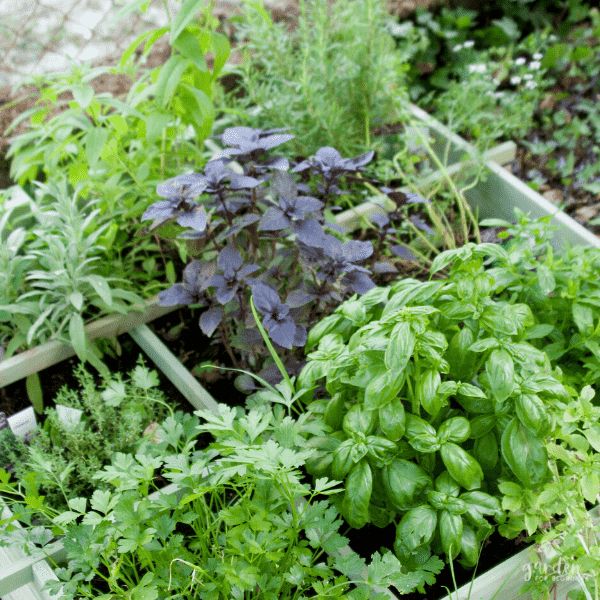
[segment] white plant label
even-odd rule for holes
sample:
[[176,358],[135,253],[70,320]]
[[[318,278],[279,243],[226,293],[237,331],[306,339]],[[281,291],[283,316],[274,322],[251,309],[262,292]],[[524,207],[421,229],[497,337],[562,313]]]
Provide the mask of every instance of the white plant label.
[[82,410],[58,404],[57,403],[56,407],[57,416],[60,422],[67,428],[73,427],[80,422],[83,412]]
[[23,438],[36,430],[37,424],[34,410],[31,406],[7,418],[10,427],[16,437]]

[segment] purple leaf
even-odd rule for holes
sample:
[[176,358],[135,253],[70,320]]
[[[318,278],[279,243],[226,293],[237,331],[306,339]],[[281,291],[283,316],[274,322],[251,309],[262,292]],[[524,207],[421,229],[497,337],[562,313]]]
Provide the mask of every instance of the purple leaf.
[[360,241],[352,240],[345,243],[343,247],[344,256],[351,262],[360,262],[365,260],[371,256],[373,252],[373,248],[371,243],[367,241]]
[[300,241],[308,246],[314,246],[319,247],[322,241],[324,234],[322,227],[318,221],[314,219],[307,219],[309,220],[299,221],[293,224],[293,230]]
[[188,227],[193,229],[196,231],[201,232],[205,231],[208,221],[208,216],[203,206],[192,209],[193,210],[182,213],[180,213],[176,220],[178,224],[184,227]]
[[261,181],[255,178],[243,175],[235,174],[231,176],[230,182],[230,186],[232,190],[251,189],[256,187],[261,184]]
[[272,170],[281,171],[287,171],[289,168],[289,162],[286,158],[282,157],[274,157],[265,163],[265,166]]
[[175,213],[175,208],[172,202],[168,200],[157,202],[148,207],[142,216],[141,220],[143,221],[150,220],[163,222],[173,217]]
[[308,169],[312,166],[312,164],[310,160],[304,160],[296,165],[292,170],[292,172],[297,173],[302,172]]
[[307,331],[305,327],[297,324],[293,342],[293,346],[300,347],[304,346],[306,344],[307,336]]
[[406,260],[416,260],[416,258],[412,251],[404,246],[399,245],[395,245],[391,247],[392,253],[397,256]]
[[266,321],[265,324],[269,335],[274,342],[280,346],[287,349],[291,349],[293,345],[296,332],[296,324],[291,320],[282,320],[284,321],[270,323],[268,327]]
[[278,308],[281,304],[280,299],[276,291],[268,285],[261,282],[257,282],[252,287],[252,292],[256,308],[264,315],[271,313],[273,310]]
[[271,190],[278,196],[289,200],[295,198],[297,195],[297,190],[295,182],[291,175],[287,172],[283,171],[278,171],[273,174],[271,181]]
[[334,147],[323,147],[318,149],[314,157],[321,162],[329,166],[334,166],[343,159],[340,154]]
[[239,280],[241,280],[246,279],[248,275],[250,275],[260,269],[259,265],[253,264],[248,264],[244,266],[238,271],[237,275]]
[[294,139],[295,136],[291,134],[281,134],[276,134],[270,135],[266,137],[261,138],[260,142],[262,149],[268,150],[283,144]]
[[218,239],[225,239],[234,235],[246,227],[260,220],[260,216],[255,214],[246,214],[234,219],[233,225],[226,230],[224,235],[221,234]]
[[202,331],[207,337],[211,337],[214,332],[221,323],[223,316],[223,309],[220,307],[214,307],[203,312],[199,320],[199,326]]
[[346,159],[346,164],[352,168],[357,170],[362,167],[369,163],[373,159],[374,155],[374,151],[369,151],[365,153],[353,158]]
[[227,284],[217,287],[215,296],[220,305],[224,305],[228,303],[234,299],[238,289],[238,285],[234,282],[232,283],[228,282]]
[[206,178],[198,174],[183,174],[170,179],[158,185],[156,191],[159,196],[167,198],[178,198],[192,200],[202,193],[207,188],[207,182]]
[[343,283],[351,288],[355,292],[359,294],[363,294],[367,292],[375,286],[374,282],[370,278],[366,273],[359,271],[353,271],[344,276]]
[[291,290],[286,299],[286,304],[292,308],[298,308],[303,306],[316,299],[316,296],[301,289]]
[[171,306],[188,305],[193,303],[195,299],[193,295],[186,285],[178,283],[168,289],[160,292],[158,296],[158,301],[160,306]]
[[289,220],[285,215],[282,210],[277,207],[270,207],[265,213],[261,219],[258,227],[259,231],[279,231],[288,227],[289,225]]
[[419,217],[415,215],[415,216],[410,217],[411,222],[419,229],[423,231],[429,235],[433,234],[433,230],[431,228],[424,220]]
[[385,261],[377,261],[373,266],[373,271],[378,274],[397,273],[397,270],[392,263]]
[[243,259],[237,249],[230,245],[228,245],[220,251],[217,262],[218,266],[225,273],[233,273],[241,267],[243,263]]
[[406,198],[406,202],[410,204],[430,204],[430,201],[424,198],[418,194],[416,193],[410,192],[406,192],[405,194]]
[[197,285],[199,279],[203,271],[203,264],[197,260],[193,260],[186,266],[183,272],[183,279],[186,284],[194,289]]
[[223,143],[229,146],[236,146],[245,141],[250,140],[258,139],[258,135],[254,132],[258,131],[249,127],[237,126],[239,127],[226,128],[221,137]]
[[371,222],[381,228],[382,228],[389,224],[389,217],[385,213],[377,212],[370,216]]

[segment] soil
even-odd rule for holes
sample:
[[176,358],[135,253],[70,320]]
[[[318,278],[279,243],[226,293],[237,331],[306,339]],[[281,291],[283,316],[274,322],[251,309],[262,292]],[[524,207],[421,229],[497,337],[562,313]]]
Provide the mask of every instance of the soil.
[[[160,381],[160,389],[164,392],[170,403],[183,410],[191,411],[190,404],[167,378],[153,364],[150,358],[127,336],[119,337],[120,355],[105,355],[103,360],[112,372],[126,374],[135,368],[139,356],[143,357],[147,365],[158,372]],[[77,387],[77,382],[73,374],[80,362],[74,357],[39,372],[45,406],[49,406],[59,390],[64,386]],[[9,416],[31,405],[27,395],[25,381],[24,379],[0,389],[0,412],[4,412]]]
[[198,326],[199,313],[190,309],[182,308],[153,322],[151,326],[156,335],[162,339],[169,348],[188,370],[193,373],[218,402],[224,402],[230,405],[244,405],[245,395],[235,388],[232,382],[235,373],[211,368],[207,369],[199,369],[200,364],[210,364],[229,368],[233,365],[222,345],[202,334]]

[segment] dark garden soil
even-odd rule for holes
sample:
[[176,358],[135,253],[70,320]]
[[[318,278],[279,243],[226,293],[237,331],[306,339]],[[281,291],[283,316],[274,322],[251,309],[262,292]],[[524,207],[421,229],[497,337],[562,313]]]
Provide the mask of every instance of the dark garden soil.
[[[153,364],[150,358],[127,336],[120,336],[119,341],[120,354],[105,354],[103,360],[112,373],[121,373],[125,375],[135,368],[139,356],[143,357],[148,367],[157,371],[160,381],[160,388],[165,394],[171,404],[185,411],[191,411],[192,407],[177,389]],[[74,357],[46,369],[39,373],[43,394],[44,406],[50,406],[57,393],[63,386],[78,387],[77,381],[73,374],[81,361]],[[9,416],[31,405],[27,394],[25,380],[23,379],[0,389],[0,412],[4,412]],[[94,372],[91,366],[89,371]]]
[[223,402],[230,405],[242,405],[245,400],[245,395],[236,389],[233,384],[234,373],[213,368],[205,368],[199,369],[200,365],[212,365],[228,368],[232,367],[232,362],[221,344],[203,335],[198,325],[199,312],[183,308],[155,320],[151,326],[154,331],[189,371],[193,373],[218,402]]

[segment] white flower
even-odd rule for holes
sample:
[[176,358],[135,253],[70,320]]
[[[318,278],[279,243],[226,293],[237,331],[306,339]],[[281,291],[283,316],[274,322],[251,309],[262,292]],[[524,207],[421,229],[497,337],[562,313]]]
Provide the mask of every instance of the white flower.
[[522,76],[523,80],[524,80],[528,81],[533,79],[533,75],[529,73],[527,73]]
[[521,83],[521,77],[517,76],[512,76],[510,79],[510,83],[513,85],[517,85]]
[[466,48],[472,48],[474,45],[474,41],[472,40],[468,40],[464,42],[463,47]]
[[541,62],[536,60],[529,63],[529,68],[532,70],[538,70],[541,66]]
[[463,47],[463,45],[461,44],[457,44],[452,48],[453,52],[457,52],[461,50]]
[[525,88],[528,89],[534,89],[537,87],[537,83],[534,81],[527,81],[525,84]]
[[494,97],[497,98],[501,98],[506,94],[502,91],[497,91],[495,92],[494,93]]
[[485,73],[487,69],[486,65],[482,63],[475,63],[477,64],[472,64],[468,65],[468,69],[469,73]]
[[537,61],[541,60],[543,58],[543,54],[538,52],[533,54],[532,58]]
[[515,64],[518,66],[521,66],[525,64],[526,63],[526,59],[523,57],[519,57],[515,60]]

